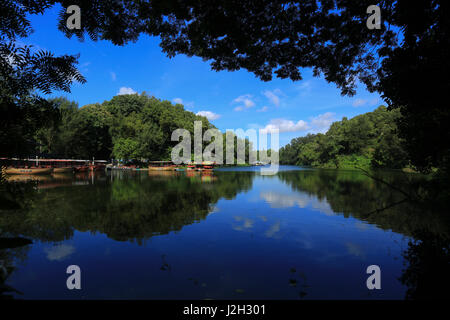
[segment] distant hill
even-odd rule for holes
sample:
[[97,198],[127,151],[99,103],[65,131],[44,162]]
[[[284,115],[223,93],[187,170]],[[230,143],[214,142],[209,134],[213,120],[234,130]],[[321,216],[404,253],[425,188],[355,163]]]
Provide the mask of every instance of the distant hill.
[[183,105],[161,100],[143,93],[144,94],[119,95],[114,97],[109,101],[86,105],[80,108],[75,102],[71,102],[64,98],[57,98],[49,100],[55,103],[60,113],[60,121],[54,124],[49,123],[47,127],[40,130],[36,137],[40,146],[40,151],[68,158],[101,159],[113,158],[118,159],[170,159],[170,149],[179,142],[171,142],[171,133],[178,128],[184,128],[190,131],[193,137],[194,121],[202,121],[203,130],[215,127],[206,118],[185,110]]
[[331,168],[353,168],[357,167],[370,168],[403,168],[409,164],[406,152],[402,146],[402,142],[397,133],[396,119],[401,116],[399,110],[388,111],[385,106],[380,106],[376,110],[348,119],[344,117],[341,121],[334,122],[325,134],[311,134],[291,140],[289,144],[280,149],[280,163],[307,166]]

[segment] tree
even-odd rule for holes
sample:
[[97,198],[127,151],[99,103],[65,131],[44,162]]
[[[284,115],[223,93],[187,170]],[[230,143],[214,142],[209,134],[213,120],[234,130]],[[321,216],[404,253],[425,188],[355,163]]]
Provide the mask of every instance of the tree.
[[343,168],[367,167],[401,169],[409,164],[409,159],[398,133],[396,121],[400,115],[399,109],[388,111],[386,107],[380,106],[375,111],[363,114],[350,119],[344,118],[333,123],[325,134],[309,135],[293,139],[290,144],[280,149],[280,163],[308,166]]
[[32,31],[30,24],[25,14],[40,14],[52,4],[44,1],[1,1],[0,6],[0,15],[2,23],[0,25],[0,112],[2,116],[0,122],[0,155],[5,156],[22,156],[34,151],[36,144],[34,138],[36,131],[50,123],[57,121],[58,113],[54,105],[40,96],[38,92],[46,94],[56,90],[70,91],[70,86],[75,80],[84,84],[85,80],[75,67],[77,56],[65,55],[56,57],[50,52],[42,50],[36,50],[31,46],[17,46],[17,39],[28,36]]

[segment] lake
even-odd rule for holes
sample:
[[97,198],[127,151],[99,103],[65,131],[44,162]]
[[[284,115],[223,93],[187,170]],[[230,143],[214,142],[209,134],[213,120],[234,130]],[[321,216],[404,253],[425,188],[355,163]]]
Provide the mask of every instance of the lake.
[[[430,253],[429,246],[436,242],[423,240],[449,234],[448,223],[441,215],[422,212],[406,201],[402,201],[402,194],[358,171],[316,170],[282,165],[277,175],[261,176],[257,167],[226,168],[207,174],[188,172],[115,171],[107,173],[41,176],[37,182],[24,184],[18,180],[16,187],[23,188],[22,208],[0,211],[0,237],[20,236],[32,240],[32,244],[16,247],[0,246],[0,280],[18,292],[7,293],[19,299],[405,299],[437,294],[429,279],[438,278],[448,265],[448,254],[443,260]],[[377,176],[399,188],[421,177],[392,171],[378,172]],[[78,265],[81,271],[81,290],[67,290],[68,265]],[[365,284],[370,275],[366,271],[369,265],[379,265],[381,273],[381,289],[369,290]]]

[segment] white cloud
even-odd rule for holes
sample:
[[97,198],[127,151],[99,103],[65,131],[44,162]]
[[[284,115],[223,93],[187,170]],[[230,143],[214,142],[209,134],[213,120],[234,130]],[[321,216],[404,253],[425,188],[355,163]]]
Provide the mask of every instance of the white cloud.
[[358,98],[353,101],[352,106],[356,107],[365,106],[365,105],[369,106],[373,106],[377,104],[379,100],[378,98],[374,98],[369,100],[365,99]]
[[195,114],[199,116],[203,116],[205,117],[209,120],[211,121],[220,118],[220,115],[210,111],[200,111]]
[[304,121],[300,120],[295,123],[294,121],[285,119],[272,119],[269,124],[268,124],[262,129],[261,130],[262,133],[269,133],[276,129],[278,129],[280,133],[285,132],[290,132],[305,131],[309,129],[310,128],[308,124]]
[[303,94],[309,93],[311,91],[312,87],[311,81],[307,80],[309,81],[304,81],[300,83],[297,87],[302,93]]
[[328,130],[330,126],[335,120],[334,115],[335,117],[335,114],[330,112],[326,112],[326,113],[319,115],[315,117],[311,118],[311,125],[312,129],[311,132],[314,133],[324,133]]
[[357,107],[365,105],[367,102],[367,100],[363,99],[357,99],[353,101],[352,105],[355,107]]
[[324,133],[328,130],[330,126],[335,120],[335,114],[330,112],[326,112],[328,113],[321,114],[315,117],[311,117],[309,122],[302,120],[298,120],[297,122],[287,119],[280,118],[276,119],[272,119],[265,127],[261,129],[261,133],[270,133],[275,129],[279,129],[279,133],[286,132],[291,132],[306,131],[309,133]]
[[371,103],[369,104],[373,106],[376,105],[379,101],[379,99],[378,98],[375,98],[371,99],[369,103]]
[[186,110],[193,112],[193,111],[190,109],[194,107],[194,102],[185,101],[181,98],[177,97],[173,99],[172,98],[172,102],[176,104],[182,104],[184,106]]
[[237,103],[241,104],[234,109],[236,111],[241,111],[245,108],[250,108],[254,106],[255,106],[255,104],[252,99],[253,98],[252,95],[248,94],[244,95],[242,95],[233,100],[233,103]]
[[116,73],[114,72],[110,72],[110,74],[112,81],[115,81],[117,77],[116,78]]
[[280,90],[278,89],[276,89],[272,91],[267,90],[262,93],[269,99],[269,101],[272,103],[276,106],[278,107],[280,104],[280,99],[279,95],[281,95],[282,94]]
[[134,94],[137,92],[135,91],[131,88],[127,87],[121,87],[118,93],[117,94],[117,95],[121,95]]
[[268,107],[266,106],[265,106],[260,109],[255,110],[258,112],[264,112],[268,111]]

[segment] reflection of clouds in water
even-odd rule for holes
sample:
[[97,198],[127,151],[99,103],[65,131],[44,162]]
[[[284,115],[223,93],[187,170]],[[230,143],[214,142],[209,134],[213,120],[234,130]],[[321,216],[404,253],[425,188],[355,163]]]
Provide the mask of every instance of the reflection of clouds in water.
[[278,221],[271,225],[270,228],[265,232],[265,236],[270,238],[273,237],[274,237],[274,235],[280,231],[280,221]]
[[360,230],[367,230],[369,227],[370,226],[366,223],[364,223],[359,221],[355,223],[355,227]]
[[297,206],[303,208],[309,206],[327,215],[334,215],[334,211],[333,211],[328,203],[324,200],[322,201],[316,198],[303,193],[295,193],[287,194],[274,192],[268,191],[270,192],[261,192],[260,197],[270,204],[271,208],[287,208]]
[[51,261],[59,261],[63,260],[75,252],[75,247],[74,247],[70,245],[63,244],[61,245],[57,245],[50,248],[44,248],[44,250],[47,255],[47,259]]
[[359,245],[349,242],[346,243],[347,252],[351,255],[365,259],[365,253],[363,249]]
[[241,231],[252,228],[254,223],[255,222],[251,219],[245,218],[241,216],[235,216],[234,219],[239,222],[243,221],[243,223],[241,225],[233,226],[233,229],[239,231]]
[[219,212],[220,210],[218,206],[212,206],[214,207],[210,208],[210,210],[208,214],[209,215]]
[[313,248],[313,243],[311,239],[308,238],[310,237],[307,237],[303,238],[297,238],[296,241],[300,244],[303,249],[307,249],[308,250]]
[[271,208],[283,208],[292,207],[296,205],[301,208],[307,207],[308,201],[307,197],[298,196],[295,194],[291,194],[291,195],[273,192],[261,192],[260,197],[270,204]]

